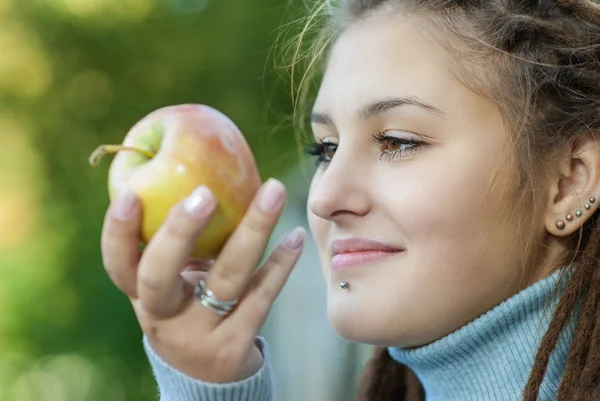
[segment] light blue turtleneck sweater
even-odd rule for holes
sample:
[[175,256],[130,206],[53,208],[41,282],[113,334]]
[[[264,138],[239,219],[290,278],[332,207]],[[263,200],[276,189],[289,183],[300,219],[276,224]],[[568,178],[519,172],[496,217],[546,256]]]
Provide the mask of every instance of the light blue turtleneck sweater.
[[[454,332],[426,346],[410,349],[390,347],[389,352],[393,359],[410,367],[418,376],[424,387],[427,401],[518,401],[529,376],[538,347],[547,328],[558,299],[553,300],[550,308],[544,311],[559,276],[558,271],[513,296],[473,321]],[[208,383],[191,378],[171,367],[153,352],[145,337],[144,345],[159,387],[161,401],[271,401],[273,397],[273,382],[268,347],[263,338],[257,337],[256,342],[264,356],[264,364],[257,373],[239,382],[223,384]],[[569,345],[574,333],[575,321],[574,316],[563,332],[558,345],[552,354],[546,376],[542,384],[539,401],[554,401],[564,368]]]

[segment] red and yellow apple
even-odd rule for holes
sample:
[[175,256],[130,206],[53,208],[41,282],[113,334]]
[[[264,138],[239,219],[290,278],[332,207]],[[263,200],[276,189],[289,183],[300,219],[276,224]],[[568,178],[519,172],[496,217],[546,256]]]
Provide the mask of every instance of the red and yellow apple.
[[206,185],[216,197],[218,205],[210,221],[197,241],[191,256],[200,259],[212,259],[218,254],[227,239],[239,223],[259,188],[261,183],[254,157],[248,144],[237,126],[224,114],[206,105],[186,104],[161,108],[147,115],[131,128],[121,145],[102,145],[90,156],[90,163],[95,166],[106,153],[117,153],[109,168],[108,189],[111,200],[126,189],[133,191],[142,201],[142,214],[140,240],[147,244],[164,221],[172,208],[199,186]]

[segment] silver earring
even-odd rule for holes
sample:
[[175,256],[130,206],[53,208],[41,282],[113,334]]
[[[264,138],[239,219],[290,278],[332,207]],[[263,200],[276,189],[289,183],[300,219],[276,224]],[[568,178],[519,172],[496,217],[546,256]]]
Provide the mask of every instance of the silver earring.
[[346,282],[342,282],[341,281],[340,286],[343,289],[347,289],[349,286],[350,285]]

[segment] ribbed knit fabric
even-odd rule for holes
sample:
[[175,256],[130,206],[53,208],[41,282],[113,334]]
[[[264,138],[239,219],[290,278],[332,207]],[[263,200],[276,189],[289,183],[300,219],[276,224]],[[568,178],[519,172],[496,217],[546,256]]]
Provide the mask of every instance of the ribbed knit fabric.
[[263,355],[263,365],[254,375],[238,382],[221,384],[204,382],[190,377],[176,370],[159,357],[152,349],[146,336],[143,337],[143,343],[159,387],[160,401],[272,401],[274,392],[272,374],[268,346],[262,337],[256,337],[256,343]]
[[[559,277],[559,272],[556,272],[518,293],[458,330],[426,346],[410,349],[390,347],[388,351],[393,359],[410,367],[419,378],[425,389],[427,401],[516,401],[521,399],[522,392],[528,380],[540,342],[548,327],[558,299],[554,299],[544,314],[544,309],[551,297],[553,288]],[[565,367],[567,354],[576,324],[576,314],[569,322],[562,334],[558,344],[551,356],[547,372],[541,387],[539,401],[555,400],[558,387]],[[561,292],[566,281],[561,281]]]

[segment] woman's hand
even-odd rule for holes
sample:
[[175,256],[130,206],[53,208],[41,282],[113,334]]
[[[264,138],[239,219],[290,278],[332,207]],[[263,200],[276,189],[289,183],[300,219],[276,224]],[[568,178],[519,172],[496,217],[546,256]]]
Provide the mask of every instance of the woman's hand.
[[[284,285],[301,252],[305,233],[304,229],[298,228],[288,235],[258,270],[256,269],[285,204],[286,195],[284,186],[272,178],[262,186],[241,222],[207,272],[190,271],[189,256],[195,241],[209,221],[216,206],[215,198],[207,188],[201,187],[173,208],[165,221],[142,253],[139,249],[139,237],[141,208],[139,200],[133,194],[126,194],[113,202],[107,212],[102,235],[102,253],[104,266],[112,280],[130,299],[140,324],[155,352],[176,369],[194,378],[213,383],[233,382],[255,374],[262,364],[262,356],[255,344],[255,337],[266,318],[272,304]],[[193,295],[195,286],[203,276],[208,289],[221,301],[240,300],[229,314],[222,316],[203,305]]]

